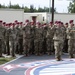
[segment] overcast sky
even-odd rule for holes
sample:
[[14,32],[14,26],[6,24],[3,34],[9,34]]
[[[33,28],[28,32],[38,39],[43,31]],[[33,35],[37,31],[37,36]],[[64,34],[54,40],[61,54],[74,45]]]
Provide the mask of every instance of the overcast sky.
[[[50,0],[0,0],[0,3],[3,4],[8,5],[10,1],[11,1],[12,4],[19,4],[20,6],[25,5],[23,6],[28,6],[29,8],[30,5],[34,5],[34,7],[38,8],[39,6],[43,8],[44,6],[49,7],[49,2]],[[62,13],[67,13],[68,12],[67,7],[68,7],[71,0],[55,0],[55,7],[57,11],[57,12]]]

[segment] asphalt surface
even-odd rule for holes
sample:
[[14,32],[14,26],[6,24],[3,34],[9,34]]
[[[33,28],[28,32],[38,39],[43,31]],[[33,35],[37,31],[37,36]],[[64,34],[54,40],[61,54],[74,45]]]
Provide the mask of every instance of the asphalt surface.
[[[1,66],[0,66],[0,75],[32,75],[32,74],[29,74],[30,71],[29,72],[25,73],[27,71],[27,69],[35,67],[35,66],[38,66],[43,63],[43,61],[46,61],[47,64],[48,62],[47,62],[49,60],[49,63],[51,60],[55,60],[55,56],[53,55],[48,56],[48,55],[36,56],[35,55],[31,55],[27,57],[24,56],[16,60]],[[62,55],[62,61],[63,59],[70,59],[68,58],[68,55]],[[39,64],[39,65],[36,64]],[[38,75],[36,74],[36,75]],[[47,61],[46,60],[47,60]],[[39,63],[40,62],[40,63]],[[35,74],[34,75],[35,75]],[[39,75],[40,75],[40,74]]]

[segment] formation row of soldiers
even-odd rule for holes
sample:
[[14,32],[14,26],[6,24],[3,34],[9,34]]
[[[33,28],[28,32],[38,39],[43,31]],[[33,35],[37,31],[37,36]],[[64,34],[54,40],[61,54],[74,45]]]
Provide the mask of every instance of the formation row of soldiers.
[[66,52],[70,53],[69,54],[69,57],[72,58],[74,57],[74,53],[75,41],[75,27],[73,23],[73,20],[70,20],[69,25],[68,27],[68,23],[64,24],[60,21],[56,21],[54,25],[51,21],[50,24],[42,24],[38,22],[35,25],[33,22],[29,22],[29,20],[26,20],[24,25],[23,22],[18,22],[17,20],[13,23],[6,24],[6,23],[1,20],[0,23],[0,58],[2,55],[2,53],[4,53],[8,55],[10,55],[11,54],[14,58],[15,54],[15,53],[20,54],[24,54],[25,56],[29,56],[30,54],[41,55],[46,54],[50,55],[54,53],[55,53],[55,57],[58,61],[61,60],[61,56],[63,51]]

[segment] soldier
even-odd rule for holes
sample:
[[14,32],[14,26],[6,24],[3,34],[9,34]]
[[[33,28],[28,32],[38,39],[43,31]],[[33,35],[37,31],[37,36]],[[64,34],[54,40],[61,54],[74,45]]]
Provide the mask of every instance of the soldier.
[[31,41],[31,27],[29,21],[30,20],[26,20],[25,28],[24,26],[23,29],[23,46],[24,54],[25,56],[29,56],[29,54],[31,47],[30,49],[31,45],[30,47]]
[[47,32],[47,36],[46,34],[47,39],[46,44],[47,42],[47,53],[48,55],[52,54],[52,53],[54,49],[53,48],[53,44],[54,46],[53,42],[54,30],[53,24],[54,23],[50,22]]
[[18,28],[19,32],[18,35],[19,33],[18,40],[18,44],[19,54],[21,55],[23,52],[23,35],[22,28],[23,22],[20,22],[19,25],[19,30]]
[[62,51],[66,50],[65,49],[64,47],[65,45],[66,33],[66,29],[62,21],[61,24],[61,28],[63,36],[63,50]]
[[34,22],[31,22],[31,48],[30,46],[31,50],[30,48],[30,54],[34,54],[34,36],[35,30],[35,26]]
[[3,22],[3,26],[5,29],[4,37],[3,44],[3,49],[4,47],[3,51],[5,52],[2,53],[6,54],[7,53],[6,50],[6,35],[5,37],[6,33],[6,29],[5,25],[6,27],[6,22]]
[[42,49],[43,41],[43,31],[41,27],[41,24],[38,22],[36,25],[35,31],[34,42],[35,54],[36,55],[42,55],[43,51]]
[[6,39],[6,47],[7,55],[10,55],[10,49],[9,42],[9,38],[11,33],[11,29],[10,26],[11,28],[11,23],[7,24],[8,26],[8,28],[6,30],[6,37],[5,35]]
[[64,38],[63,37],[63,33],[61,29],[61,22],[59,21],[56,28],[55,29],[54,38],[53,36],[54,43],[55,53],[55,57],[57,61],[60,61],[61,59],[62,52],[63,46],[63,42]]
[[43,49],[44,55],[47,51],[47,46],[46,42],[47,38],[46,38],[48,26],[45,22],[43,25]]
[[15,40],[16,42],[16,34],[15,27],[15,23],[10,24],[13,26],[11,26],[11,30],[10,34],[11,32],[10,39],[11,51],[11,56],[14,57],[15,57],[16,44]]
[[15,25],[16,37],[16,48],[15,53],[18,54],[19,54],[19,51],[18,46],[19,46],[18,42],[20,29],[19,28],[19,23],[16,19],[15,22],[14,21]]
[[[63,52],[67,53],[68,51],[68,42],[67,33],[65,33],[65,35],[64,46]],[[68,23],[65,23],[64,27],[65,25],[65,32],[66,32],[68,27]]]
[[70,29],[69,27],[67,31],[68,37],[68,50],[69,56],[70,58],[74,58],[74,54],[75,46],[75,28],[73,22],[73,20],[70,20],[69,24],[70,22]]
[[0,57],[2,57],[3,48],[3,44],[4,40],[5,29],[2,25],[2,22],[4,21],[0,20]]

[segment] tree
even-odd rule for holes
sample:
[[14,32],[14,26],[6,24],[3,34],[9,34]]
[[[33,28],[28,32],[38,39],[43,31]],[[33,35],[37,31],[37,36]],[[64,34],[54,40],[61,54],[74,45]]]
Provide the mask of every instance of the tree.
[[[48,7],[44,7],[44,11],[47,12],[49,12],[49,8]],[[50,8],[50,10],[51,10],[51,9]]]
[[72,0],[72,3],[71,1],[68,8],[68,12],[71,13],[75,13],[75,0]]
[[0,9],[2,5],[0,3]]
[[22,8],[18,5],[20,4],[14,4],[16,5],[11,5],[11,8],[17,9],[21,9]]
[[38,12],[45,12],[45,10],[43,8],[39,7],[38,10]]
[[26,5],[24,8],[24,12],[30,12],[30,10]]

